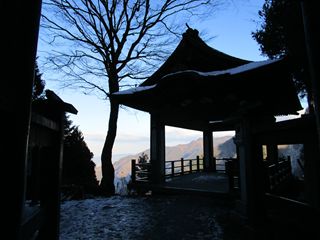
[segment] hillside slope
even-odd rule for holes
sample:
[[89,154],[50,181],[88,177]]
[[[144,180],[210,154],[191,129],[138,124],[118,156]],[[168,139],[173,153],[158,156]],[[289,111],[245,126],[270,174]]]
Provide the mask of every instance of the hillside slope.
[[[181,144],[174,146],[170,146],[166,147],[166,160],[177,160],[181,158],[190,159],[194,159],[198,154],[201,158],[203,155],[203,144],[202,137],[186,144]],[[225,136],[223,137],[214,138],[214,156],[219,158],[228,157],[235,157],[235,146],[233,142],[232,136]],[[121,178],[125,177],[130,174],[131,168],[131,159],[137,159],[142,153],[146,153],[150,157],[150,151],[149,149],[145,150],[136,154],[127,156],[120,159],[114,163],[115,173],[116,178]],[[101,179],[101,171],[100,167],[96,167],[96,174],[98,179]]]

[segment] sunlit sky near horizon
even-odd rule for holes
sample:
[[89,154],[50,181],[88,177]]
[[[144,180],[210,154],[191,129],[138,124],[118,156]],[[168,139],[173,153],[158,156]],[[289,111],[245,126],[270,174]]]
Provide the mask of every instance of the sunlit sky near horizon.
[[[256,30],[259,26],[258,12],[262,6],[265,0],[236,0],[224,5],[217,10],[211,18],[205,21],[201,22],[196,26],[190,26],[190,27],[206,31],[206,37],[214,37],[206,44],[218,50],[233,56],[253,61],[265,60],[266,57],[261,56],[258,45],[251,36],[251,32]],[[79,91],[68,89],[61,89],[55,82],[46,81],[46,88],[54,91],[66,102],[73,104],[79,111],[77,115],[70,116],[73,123],[78,126],[83,133],[86,141],[90,149],[94,154],[94,160],[97,165],[100,165],[100,156],[107,130],[109,110],[108,102],[99,99],[94,95],[85,95]],[[149,133],[150,121],[148,113],[140,112],[130,109],[121,109],[119,116],[117,136],[113,152],[115,161],[120,156],[141,152],[149,148],[150,140]],[[186,143],[203,136],[201,132],[191,131],[186,131],[181,129],[166,127],[166,145],[171,146]],[[44,46],[40,43],[38,49],[38,55],[41,59],[41,52]],[[43,79],[46,80],[46,73],[43,71]],[[219,136],[218,133],[213,136]]]

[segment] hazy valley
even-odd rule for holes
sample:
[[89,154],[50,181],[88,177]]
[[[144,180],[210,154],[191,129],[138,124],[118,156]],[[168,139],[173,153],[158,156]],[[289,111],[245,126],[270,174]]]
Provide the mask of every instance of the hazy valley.
[[[197,155],[201,157],[203,156],[203,142],[202,138],[200,138],[190,142],[186,144],[181,144],[174,146],[166,146],[166,160],[177,160],[181,158],[190,159],[194,159]],[[235,145],[233,141],[233,136],[224,136],[222,137],[214,138],[214,156],[217,158],[236,157],[236,149]],[[136,154],[126,156],[121,158],[114,163],[115,175],[115,179],[122,179],[130,177],[131,167],[131,159],[137,159],[143,152],[149,156],[150,156],[150,148]],[[278,147],[279,151],[279,156],[290,156],[292,161],[292,170],[294,175],[298,177],[302,176],[303,174],[300,167],[298,165],[297,161],[300,157],[301,145],[281,145]],[[98,180],[102,179],[101,178],[101,167],[97,165],[96,170],[96,175]]]
[[[203,156],[203,142],[202,138],[200,138],[190,142],[186,144],[181,144],[174,146],[166,146],[166,160],[170,161],[171,160],[177,160],[181,158],[190,159],[196,158],[197,155],[201,157]],[[234,157],[236,153],[235,146],[233,142],[232,136],[224,136],[222,137],[214,138],[214,156],[218,158],[229,157]],[[150,156],[150,149],[146,149],[145,151],[140,152],[136,154],[126,156],[121,158],[114,163],[115,173],[115,178],[122,178],[126,177],[130,174],[131,170],[131,159],[137,159],[143,152],[149,156]],[[101,167],[97,165],[96,170],[96,174],[99,181],[101,178]]]

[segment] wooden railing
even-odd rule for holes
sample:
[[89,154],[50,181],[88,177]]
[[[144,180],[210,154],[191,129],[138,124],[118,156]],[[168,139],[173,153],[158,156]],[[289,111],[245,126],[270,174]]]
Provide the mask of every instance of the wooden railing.
[[231,190],[240,188],[239,187],[239,163],[237,158],[225,158],[225,173],[227,174],[229,182],[229,189]]
[[[267,192],[273,192],[277,190],[286,183],[291,176],[291,165],[290,156],[288,158],[272,165],[266,166]],[[196,159],[186,159],[182,158],[179,160],[165,161],[165,178],[170,178],[184,175],[189,174],[195,172],[200,172],[204,170],[204,164],[203,159],[200,159],[198,155]],[[229,181],[229,186],[230,190],[239,188],[239,164],[236,158],[213,158],[216,162],[216,171],[227,174]],[[136,159],[133,159],[132,162],[131,174],[132,182],[149,182],[151,175],[151,163],[136,163]]]
[[218,172],[227,173],[227,164],[230,162],[234,162],[238,159],[236,158],[214,158],[216,162],[216,171]]
[[[171,160],[165,162],[165,178],[170,178],[184,175],[196,172],[200,172],[204,170],[204,161],[198,156],[194,159],[186,159],[182,158],[178,160]],[[150,178],[151,174],[151,163],[137,163],[135,159],[132,159],[131,166],[131,176],[132,182],[148,182]],[[231,170],[231,165],[227,163],[235,162],[235,158],[213,158],[214,161],[216,161],[216,172],[227,173],[230,179],[233,179],[233,183],[238,177],[238,168],[234,167]],[[232,183],[232,186],[235,186],[237,184]]]
[[267,173],[266,171],[267,177],[267,191],[272,192],[273,192],[285,185],[291,177],[292,176],[291,169],[291,163],[290,156],[288,156],[287,159],[282,160],[274,164],[267,166]]
[[149,163],[136,163],[136,161],[137,160],[133,159],[131,161],[131,179],[133,183],[138,182],[148,182],[150,178],[151,172],[151,164]]
[[167,178],[184,175],[184,174],[188,174],[194,172],[198,172],[202,171],[204,167],[203,163],[203,159],[202,159],[198,156],[197,155],[196,159],[186,159],[182,158],[179,160],[166,161],[165,170],[165,177]]
[[[286,160],[281,160],[274,164],[269,165],[265,167],[266,171],[265,173],[266,183],[266,191],[272,193],[280,190],[287,185],[286,184],[292,175],[291,170],[291,162],[289,155]],[[229,180],[229,189],[235,189],[239,188],[239,163],[235,159],[229,158],[231,159],[225,159],[225,172],[228,176]]]
[[[203,170],[203,159],[200,159],[198,155],[196,159],[186,159],[182,158],[179,160],[166,161],[165,164],[165,178],[173,177],[191,173],[194,172],[198,172]],[[151,164],[149,163],[137,163],[135,159],[132,159],[131,166],[131,176],[132,182],[148,182],[150,178],[151,172]]]

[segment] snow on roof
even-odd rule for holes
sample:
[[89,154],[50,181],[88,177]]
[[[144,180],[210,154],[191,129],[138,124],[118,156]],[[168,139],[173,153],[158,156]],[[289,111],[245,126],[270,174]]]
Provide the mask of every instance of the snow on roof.
[[[192,70],[188,70],[180,71],[168,74],[161,78],[161,79],[185,73],[193,73],[202,76],[206,77],[223,75],[227,74],[230,75],[234,75],[240,73],[241,73],[255,69],[274,63],[281,60],[282,59],[275,59],[271,60],[268,60],[252,62],[238,66],[238,67],[231,68],[224,70],[212,71],[208,72],[204,72]],[[156,84],[148,86],[141,86],[113,93],[113,95],[129,95],[140,92],[149,90],[154,88],[158,85]]]
[[270,59],[268,60],[252,62],[246,64],[240,65],[240,66],[224,70],[213,71],[207,72],[202,72],[193,70],[189,70],[181,71],[173,73],[168,74],[163,77],[164,78],[171,76],[174,76],[183,73],[193,73],[198,74],[198,75],[207,77],[214,76],[225,75],[223,74],[233,75],[241,73],[255,69],[274,63],[281,60],[282,59]]
[[113,95],[126,95],[133,94],[139,92],[145,91],[156,87],[156,83],[155,85],[147,86],[143,86],[132,88],[125,90],[113,93]]

